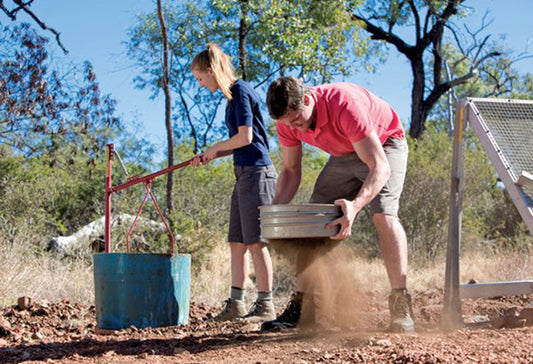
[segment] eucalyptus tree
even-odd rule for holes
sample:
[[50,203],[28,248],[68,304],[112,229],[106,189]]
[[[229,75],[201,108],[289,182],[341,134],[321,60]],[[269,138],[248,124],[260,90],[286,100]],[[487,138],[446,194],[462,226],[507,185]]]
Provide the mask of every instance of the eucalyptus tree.
[[115,101],[108,95],[102,94],[94,70],[89,63],[77,64],[61,62],[64,58],[52,58],[47,50],[49,45],[48,39],[38,34],[30,24],[11,24],[5,27],[0,24],[0,198],[3,202],[0,211],[0,235],[12,237],[15,233],[25,237],[30,236],[30,228],[43,234],[50,229],[63,232],[85,224],[103,211],[103,177],[106,143],[120,134],[121,124],[115,113]]
[[[452,88],[466,83],[483,72],[487,73],[487,78],[502,79],[492,72],[500,72],[502,68],[494,67],[505,55],[497,43],[491,41],[490,36],[485,33],[489,23],[485,16],[479,29],[470,29],[462,22],[472,10],[466,7],[467,0],[367,0],[360,6],[348,3],[347,10],[366,32],[372,40],[384,45],[390,45],[407,58],[410,65],[413,78],[411,93],[411,117],[409,134],[416,139],[424,132],[426,121],[432,109],[443,95]],[[453,59],[446,59],[446,50],[449,46],[459,51]],[[450,69],[450,77],[446,77],[446,64]]]
[[[194,55],[200,50],[204,48],[207,41],[206,27],[207,15],[205,8],[198,7],[192,2],[178,5],[171,5],[164,3],[162,11],[166,20],[169,48],[169,75],[168,80],[171,91],[175,94],[176,102],[172,109],[172,114],[178,142],[192,139],[194,152],[198,152],[205,143],[208,132],[213,126],[216,107],[209,101],[213,100],[209,95],[201,93],[191,73],[190,64]],[[139,70],[139,74],[135,77],[134,82],[139,89],[150,89],[152,99],[157,98],[162,90],[163,65],[162,56],[162,39],[157,13],[143,13],[138,16],[138,23],[128,31],[127,53]],[[203,107],[197,107],[194,101]]]
[[[173,166],[174,164],[174,142],[173,138],[171,109],[172,99],[170,88],[169,46],[167,29],[162,7],[162,0],[157,0],[157,12],[161,33],[161,41],[163,50],[162,55],[162,69],[161,86],[164,92],[165,108],[165,125],[167,133],[167,157],[168,167]],[[173,211],[173,185],[174,177],[172,173],[166,175],[167,181],[167,192],[166,199],[167,211]],[[174,222],[170,221],[171,225]]]
[[55,37],[58,46],[62,49],[65,54],[68,53],[67,49],[63,45],[60,38],[60,33],[56,29],[51,27],[44,21],[34,12],[32,11],[31,6],[34,0],[0,0],[0,9],[7,17],[13,21],[16,20],[19,13],[23,13],[27,15],[42,29],[51,32]]
[[[262,91],[268,86],[268,82],[279,75],[293,74],[315,83],[332,80],[336,76],[347,76],[354,70],[354,65],[366,65],[370,42],[359,40],[357,31],[350,16],[344,10],[344,0],[305,0],[296,2],[288,0],[212,0],[208,1],[185,1],[179,4],[166,4],[164,13],[167,21],[171,57],[170,62],[170,86],[176,97],[176,102],[173,106],[174,130],[180,142],[191,141],[195,153],[221,136],[223,131],[219,109],[223,104],[223,96],[218,93],[213,94],[200,90],[190,71],[190,64],[194,55],[205,48],[208,42],[213,41],[219,44],[235,61],[236,68],[240,76]],[[161,53],[161,36],[154,13],[139,15],[137,26],[129,30],[128,55],[139,68],[140,74],[135,80],[138,87],[151,89],[151,97],[157,97],[161,91],[162,62]]]
[[59,154],[68,159],[65,155],[84,154],[93,163],[98,156],[99,150],[103,150],[113,127],[120,127],[120,121],[115,115],[115,101],[108,95],[101,94],[92,66],[87,62],[82,65],[69,65],[67,70],[60,70],[50,58],[47,49],[48,40],[37,34],[27,23],[0,28],[0,143],[9,146],[12,150],[29,157],[46,154],[50,155],[50,165],[58,162]]
[[[446,130],[451,135],[453,130],[454,116],[456,101],[468,97],[479,97],[486,98],[490,97],[501,98],[528,99],[533,99],[533,73],[523,74],[516,70],[513,66],[516,62],[524,56],[501,47],[502,56],[486,61],[482,67],[478,71],[475,77],[470,78],[468,81],[453,88],[447,91],[447,97],[442,97],[433,109],[431,113],[428,117],[428,121],[435,125],[438,130]],[[462,58],[462,54],[457,50],[446,49],[446,58],[451,64],[455,63]],[[460,68],[454,68],[460,72],[465,72]],[[462,65],[463,69],[467,65]]]

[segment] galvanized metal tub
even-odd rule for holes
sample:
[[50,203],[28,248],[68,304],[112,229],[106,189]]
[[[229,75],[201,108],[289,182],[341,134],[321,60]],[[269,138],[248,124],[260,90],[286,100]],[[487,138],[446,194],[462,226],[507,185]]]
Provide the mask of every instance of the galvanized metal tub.
[[330,204],[280,204],[276,205],[270,205],[260,206],[260,217],[261,233],[264,238],[269,239],[275,239],[329,237],[337,234],[341,226],[337,226],[327,229],[325,225],[343,215],[342,214],[340,207]]
[[94,267],[95,299],[97,327],[104,329],[124,329],[133,325],[138,328],[171,326],[184,324],[188,323],[190,295],[190,280],[191,258],[189,254],[176,254],[172,256],[166,254],[124,253],[102,253],[93,255]]

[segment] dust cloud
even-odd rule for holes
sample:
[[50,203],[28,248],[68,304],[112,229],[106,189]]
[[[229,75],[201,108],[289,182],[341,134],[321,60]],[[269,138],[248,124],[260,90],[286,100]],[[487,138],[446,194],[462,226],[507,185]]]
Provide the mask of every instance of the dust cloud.
[[303,329],[333,330],[346,329],[357,331],[367,329],[371,324],[371,319],[368,315],[368,299],[357,285],[355,275],[357,268],[354,264],[353,251],[340,242],[326,238],[306,238],[304,239],[280,239],[270,241],[273,249],[279,254],[295,264],[298,278],[298,290],[304,292],[300,322],[299,327]]

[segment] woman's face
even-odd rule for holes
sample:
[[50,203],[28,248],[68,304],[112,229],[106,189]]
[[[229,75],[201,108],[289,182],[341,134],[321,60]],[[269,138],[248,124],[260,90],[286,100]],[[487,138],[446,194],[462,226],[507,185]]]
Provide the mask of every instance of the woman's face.
[[219,86],[211,70],[209,69],[206,71],[201,71],[197,69],[193,69],[192,71],[195,78],[198,82],[201,88],[202,87],[206,87],[212,92],[216,92],[219,88]]

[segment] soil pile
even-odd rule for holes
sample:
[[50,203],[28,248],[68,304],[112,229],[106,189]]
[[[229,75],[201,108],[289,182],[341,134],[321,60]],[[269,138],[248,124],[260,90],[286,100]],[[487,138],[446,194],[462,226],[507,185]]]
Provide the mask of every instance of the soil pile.
[[374,304],[364,306],[365,312],[356,306],[351,307],[366,318],[363,328],[354,324],[324,328],[310,327],[275,333],[260,333],[258,325],[244,322],[210,322],[206,320],[218,312],[219,307],[192,304],[189,325],[141,329],[133,327],[118,331],[99,330],[96,326],[95,307],[66,301],[54,303],[32,302],[28,299],[19,301],[19,305],[0,309],[0,363],[34,362],[73,363],[87,362],[112,363],[116,362],[185,363],[378,363],[533,363],[533,331],[530,305],[532,295],[491,299],[463,300],[463,313],[468,326],[452,331],[440,331],[439,326],[442,309],[442,292],[438,290],[412,293],[417,327],[417,335],[388,334],[383,331],[388,319],[386,298],[365,294],[365,300]]

